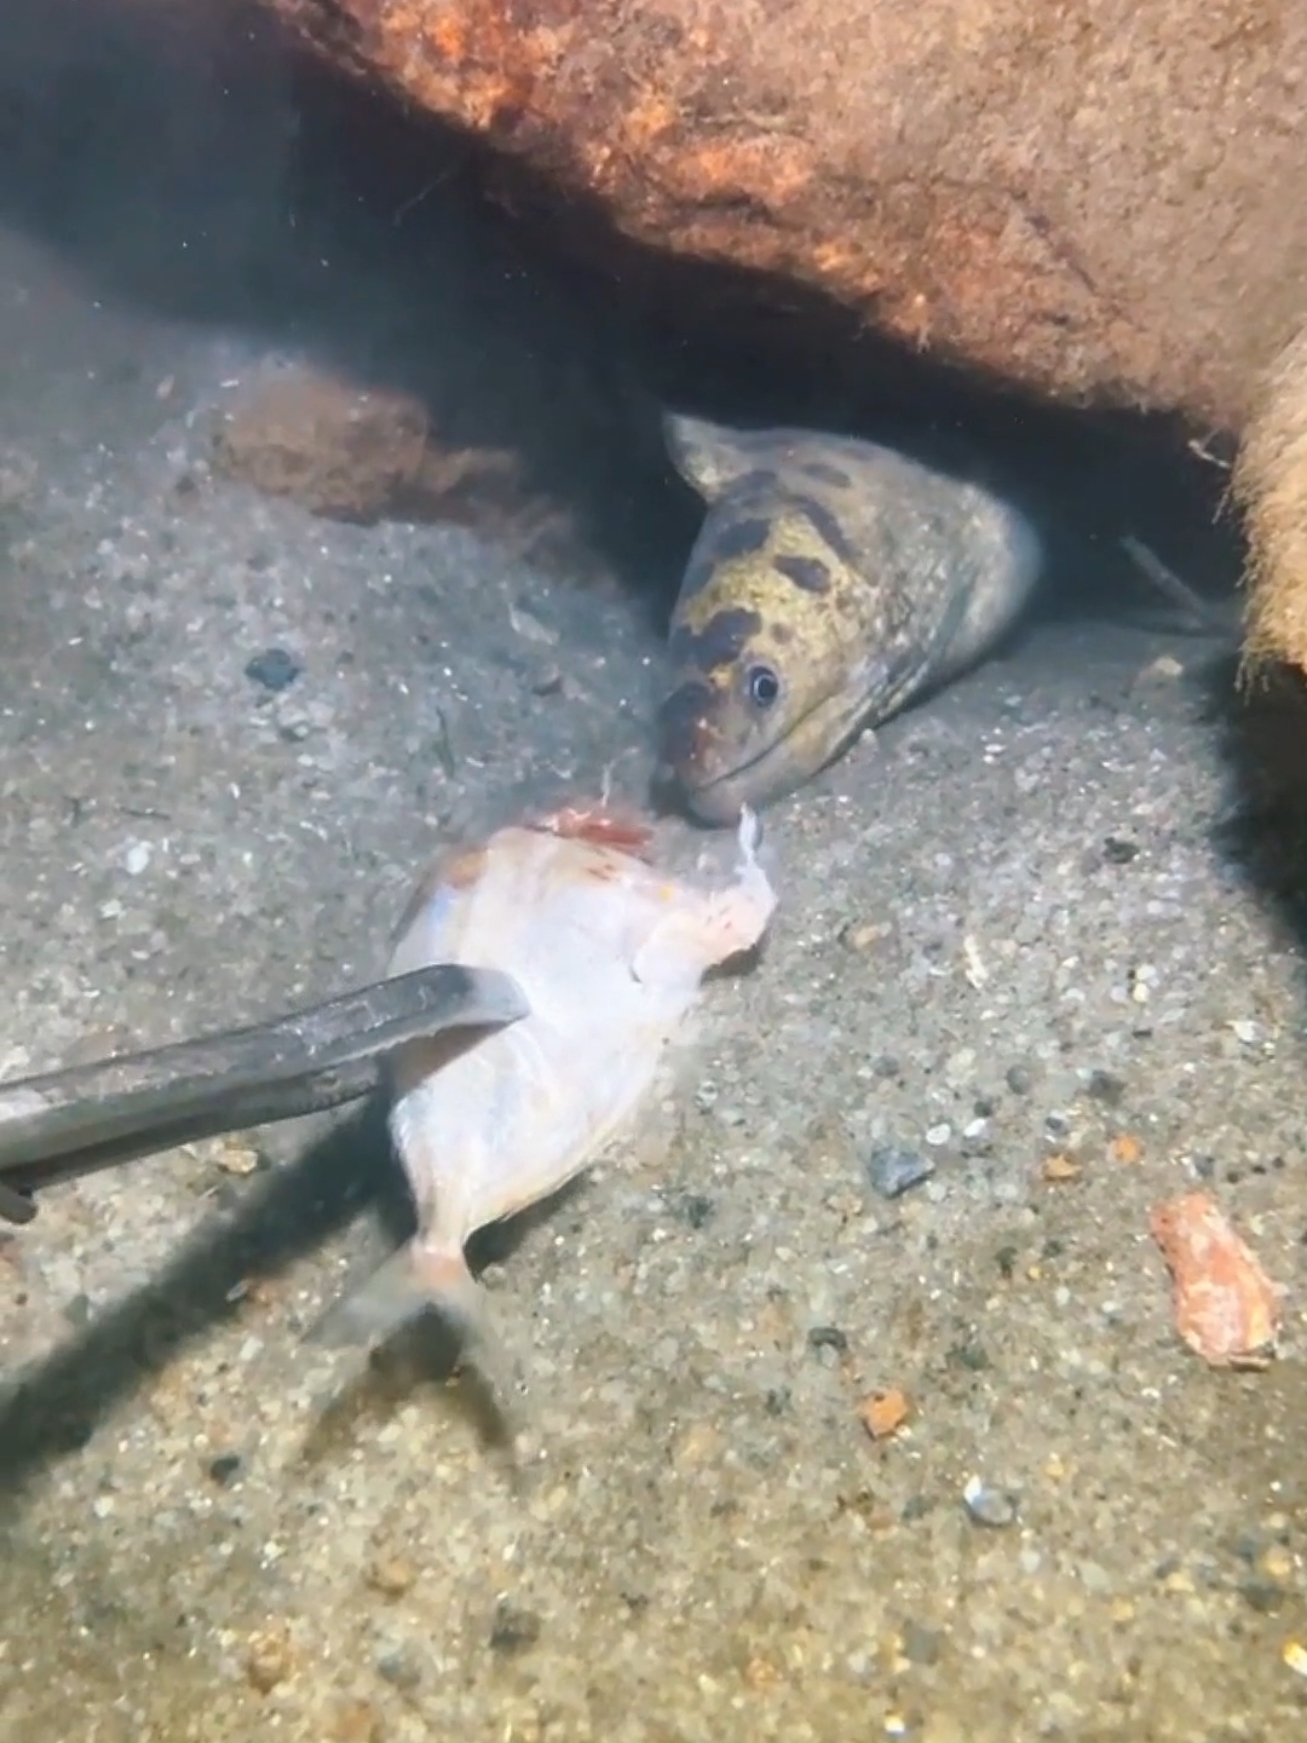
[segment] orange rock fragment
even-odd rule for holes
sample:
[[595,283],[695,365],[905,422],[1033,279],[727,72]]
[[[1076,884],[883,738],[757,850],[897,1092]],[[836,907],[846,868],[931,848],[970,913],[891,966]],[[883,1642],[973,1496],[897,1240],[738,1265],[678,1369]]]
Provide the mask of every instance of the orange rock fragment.
[[1259,1368],[1268,1365],[1281,1313],[1281,1294],[1210,1194],[1197,1190],[1153,1207],[1149,1228],[1172,1274],[1175,1324],[1183,1340],[1210,1365]]
[[1108,1155],[1113,1162],[1125,1165],[1136,1165],[1143,1157],[1143,1146],[1141,1140],[1133,1134],[1123,1133],[1113,1138],[1108,1145]]
[[858,1405],[858,1414],[870,1436],[877,1440],[890,1437],[904,1424],[910,1413],[910,1403],[905,1393],[898,1387],[872,1393]]

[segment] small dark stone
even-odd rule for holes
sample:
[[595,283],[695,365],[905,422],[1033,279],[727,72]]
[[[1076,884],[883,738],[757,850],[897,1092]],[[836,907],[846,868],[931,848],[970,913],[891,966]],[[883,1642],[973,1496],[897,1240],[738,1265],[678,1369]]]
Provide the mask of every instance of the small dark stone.
[[1210,1181],[1215,1177],[1217,1164],[1215,1158],[1206,1154],[1200,1154],[1193,1157],[1193,1164],[1194,1172],[1200,1180]]
[[786,1414],[791,1408],[791,1394],[788,1387],[769,1389],[765,1397],[764,1406],[766,1413],[772,1417],[780,1417]]
[[417,1655],[411,1647],[404,1645],[379,1654],[375,1662],[378,1675],[385,1681],[397,1689],[410,1692],[418,1687],[422,1679],[422,1668]]
[[1010,1280],[1014,1275],[1019,1253],[1018,1247],[1014,1244],[1006,1244],[998,1249],[995,1258],[1000,1274],[1005,1281]]
[[1264,1576],[1255,1576],[1239,1584],[1240,1594],[1251,1608],[1262,1614],[1271,1614],[1281,1610],[1286,1600],[1287,1594],[1285,1589],[1279,1582]]
[[996,1113],[998,1104],[994,1097],[987,1095],[983,1095],[976,1098],[973,1104],[973,1112],[978,1118],[989,1119]]
[[542,1628],[541,1620],[536,1612],[502,1601],[497,1605],[489,1639],[490,1650],[498,1653],[511,1654],[528,1649],[538,1641]]
[[88,1325],[92,1315],[92,1308],[89,1296],[84,1293],[79,1293],[70,1299],[63,1308],[64,1319],[73,1327],[79,1329]]
[[229,1485],[237,1477],[242,1465],[241,1456],[233,1451],[215,1456],[209,1463],[207,1468],[209,1477],[216,1483],[223,1486]]
[[681,1215],[691,1228],[697,1230],[702,1229],[711,1219],[715,1212],[715,1205],[712,1199],[702,1194],[688,1194],[681,1202],[679,1207]]
[[1045,1117],[1044,1125],[1046,1133],[1051,1137],[1057,1139],[1062,1139],[1069,1135],[1071,1129],[1070,1123],[1062,1113],[1052,1112]]
[[894,1078],[901,1075],[901,1067],[900,1062],[895,1056],[888,1054],[881,1054],[872,1061],[871,1069],[876,1077],[884,1079]]
[[1012,1093],[1022,1096],[1027,1096],[1032,1092],[1034,1080],[1031,1071],[1024,1065],[1018,1063],[1009,1067],[1005,1074],[1005,1080]]
[[942,1635],[937,1631],[910,1619],[904,1623],[901,1632],[904,1656],[914,1663],[926,1665],[934,1664],[939,1659],[942,1643]]
[[901,1518],[904,1523],[912,1523],[925,1517],[930,1511],[933,1504],[930,1498],[922,1493],[909,1497],[901,1510]]
[[971,1372],[980,1372],[990,1368],[990,1359],[982,1346],[977,1343],[968,1342],[952,1345],[946,1354],[946,1360],[950,1365]]
[[1104,839],[1103,848],[1104,859],[1110,864],[1121,865],[1127,864],[1134,860],[1140,852],[1138,843],[1112,836]]
[[287,689],[300,675],[303,668],[286,649],[278,647],[271,647],[252,657],[245,666],[244,673],[251,681],[274,693]]
[[1092,1098],[1112,1107],[1119,1106],[1125,1096],[1126,1085],[1124,1080],[1111,1072],[1095,1069],[1090,1076],[1088,1084],[1088,1093]]
[[848,1348],[848,1337],[838,1326],[824,1325],[810,1328],[807,1335],[808,1346],[816,1352],[829,1347],[842,1355]]
[[919,1153],[887,1144],[873,1150],[866,1164],[867,1175],[872,1188],[886,1198],[893,1199],[928,1180],[935,1172],[934,1163]]

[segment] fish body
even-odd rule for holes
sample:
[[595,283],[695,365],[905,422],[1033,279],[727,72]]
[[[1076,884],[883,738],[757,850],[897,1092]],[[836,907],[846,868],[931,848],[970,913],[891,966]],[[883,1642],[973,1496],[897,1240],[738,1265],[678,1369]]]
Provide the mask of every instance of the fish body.
[[479,847],[438,864],[420,884],[398,929],[390,966],[395,975],[433,961],[506,969],[524,994],[530,1012],[509,1030],[407,1043],[392,1058],[391,1132],[415,1201],[418,1229],[413,1241],[328,1317],[325,1343],[370,1342],[389,1333],[431,1303],[473,1340],[485,1337],[484,1305],[463,1253],[474,1231],[543,1199],[584,1168],[627,1121],[656,1076],[663,1050],[697,997],[704,972],[759,942],[777,899],[755,855],[756,820],[741,819],[739,865],[732,881],[710,889],[664,874],[649,860],[650,834],[597,807],[568,809],[539,825],[504,828]]
[[1038,578],[1042,550],[1026,516],[986,488],[865,440],[791,429],[735,430],[672,414],[664,421],[669,450],[678,469],[708,505],[673,612],[669,648],[675,675],[660,714],[660,757],[695,815],[707,822],[733,822],[744,804],[755,808],[792,791],[838,755],[861,732],[957,676],[988,653],[1023,612]]

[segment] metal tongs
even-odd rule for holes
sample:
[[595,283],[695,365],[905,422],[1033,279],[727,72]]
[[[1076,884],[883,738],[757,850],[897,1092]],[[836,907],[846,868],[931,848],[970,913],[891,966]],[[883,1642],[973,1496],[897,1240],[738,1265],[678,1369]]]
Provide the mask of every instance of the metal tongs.
[[529,1014],[526,998],[513,977],[494,970],[438,965],[390,978],[329,1001],[252,1026],[28,1078],[0,1083],[0,1218],[25,1224],[37,1214],[33,1191],[192,1141],[326,1109],[369,1095],[381,1081],[386,1055],[405,1042],[458,1028],[502,1027]]

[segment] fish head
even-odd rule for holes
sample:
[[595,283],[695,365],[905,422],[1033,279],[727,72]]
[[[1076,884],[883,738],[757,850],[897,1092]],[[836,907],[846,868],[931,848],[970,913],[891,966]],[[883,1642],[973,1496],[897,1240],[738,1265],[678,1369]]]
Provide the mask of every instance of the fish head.
[[708,512],[690,557],[672,618],[669,647],[674,673],[659,719],[660,761],[694,814],[707,823],[733,823],[744,805],[762,806],[799,786],[844,748],[877,705],[894,665],[868,656],[893,640],[894,576],[877,563],[876,537],[868,538],[868,500],[854,469],[829,457],[836,440],[794,432],[720,432],[696,420],[670,419],[669,440],[677,465],[708,501]]

